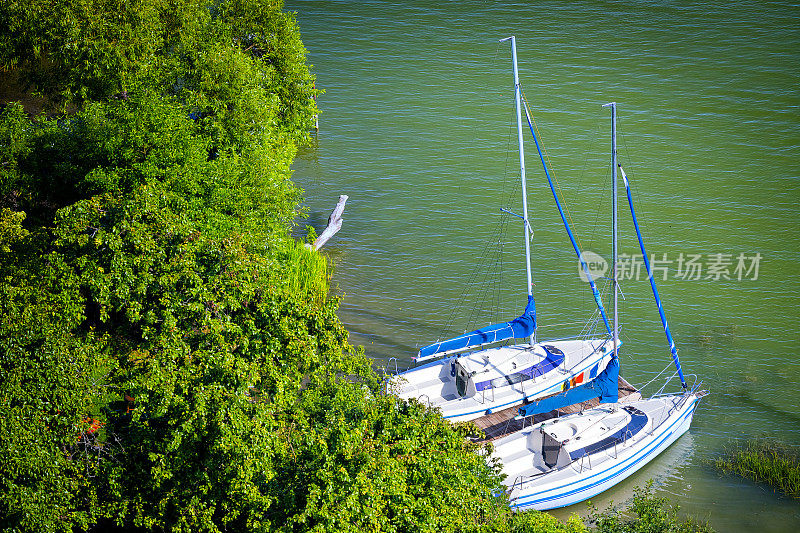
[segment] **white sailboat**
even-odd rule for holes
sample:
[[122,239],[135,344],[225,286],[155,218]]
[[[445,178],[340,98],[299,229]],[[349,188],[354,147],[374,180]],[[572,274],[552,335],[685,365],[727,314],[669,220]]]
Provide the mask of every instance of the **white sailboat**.
[[[500,439],[494,443],[493,457],[501,461],[511,506],[518,509],[534,509],[543,510],[566,506],[585,500],[610,488],[643,467],[689,429],[699,399],[705,394],[696,382],[691,388],[687,386],[653,277],[633,207],[629,183],[621,166],[631,213],[653,293],[669,344],[676,370],[675,375],[681,379],[682,391],[675,394],[657,394],[645,400],[638,394],[619,401],[614,393],[597,395],[584,386],[520,408],[520,417],[528,416],[583,401],[587,398],[600,396],[601,406],[574,414],[536,424]],[[617,332],[617,199],[616,103],[611,103],[612,115],[612,165],[613,193],[612,284],[614,296],[614,331]]]
[[612,487],[633,474],[662,452],[689,429],[700,394],[695,391],[622,403],[607,404],[576,414],[550,420],[524,429],[496,442],[493,456],[502,460],[511,506],[517,509],[531,509],[544,510],[567,506],[586,500]]
[[[617,335],[612,335],[599,293],[567,223],[545,165],[545,170],[563,221],[591,288],[608,335],[536,342],[536,311],[532,291],[530,249],[530,226],[528,216],[521,105],[521,91],[517,66],[516,42],[513,36],[501,41],[511,41],[522,192],[522,218],[524,235],[528,302],[524,313],[514,320],[490,326],[424,347],[414,359],[418,363],[426,363],[389,378],[389,392],[405,399],[415,398],[441,409],[443,416],[453,421],[469,420],[503,409],[558,393],[601,376],[609,363],[616,358],[620,343]],[[544,159],[537,140],[537,149],[544,165]]]

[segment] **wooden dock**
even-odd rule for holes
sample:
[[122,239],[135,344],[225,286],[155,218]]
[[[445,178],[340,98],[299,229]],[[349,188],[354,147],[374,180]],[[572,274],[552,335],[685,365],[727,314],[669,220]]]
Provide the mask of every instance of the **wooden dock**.
[[[524,424],[529,426],[533,423],[537,423],[563,415],[579,412],[599,405],[599,400],[596,398],[585,402],[572,405],[547,413],[535,415],[524,420],[514,420],[519,412],[519,406],[511,407],[479,418],[472,421],[484,432],[485,438],[479,442],[491,441],[522,429]],[[635,394],[640,396],[637,389],[620,376],[618,380],[618,388],[620,401],[624,398]],[[634,397],[630,400],[639,398]]]

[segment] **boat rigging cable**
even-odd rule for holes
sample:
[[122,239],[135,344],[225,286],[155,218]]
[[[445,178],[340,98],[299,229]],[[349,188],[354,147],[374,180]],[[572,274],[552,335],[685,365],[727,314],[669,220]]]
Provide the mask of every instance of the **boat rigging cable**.
[[[455,305],[451,307],[448,316],[439,333],[437,340],[446,339],[452,336],[455,322],[460,317],[469,295],[476,294],[463,329],[462,334],[476,328],[484,313],[494,318],[493,322],[500,322],[505,311],[502,300],[502,290],[504,286],[504,247],[509,218],[507,214],[500,217],[492,233],[493,239],[486,242],[481,252],[477,255],[478,261],[466,277],[466,282],[463,284]],[[503,191],[507,190],[507,179],[510,174],[508,168],[509,164],[508,157],[512,140],[510,128],[507,141],[506,158],[503,176]],[[505,200],[505,204],[510,203],[510,199],[518,194],[520,183],[515,181]],[[472,145],[478,137],[478,123],[474,122],[470,130],[469,141]],[[487,115],[487,99],[481,98],[478,103],[479,116]],[[496,65],[501,46],[498,42],[493,58],[490,63],[489,71]],[[480,94],[491,89],[487,86],[481,88]]]
[[575,252],[578,257],[581,266],[592,291],[596,304],[601,315],[608,334],[611,334],[611,330],[599,292],[589,270],[588,266],[583,257],[581,251],[571,230],[570,225],[567,219],[558,197],[536,134],[532,123],[527,100],[525,100],[525,115],[545,172],[549,185],[557,206],[558,210]]
[[626,188],[627,197],[635,229],[653,294],[659,313],[660,317],[669,345],[673,360],[675,365],[683,388],[686,390],[687,386],[682,371],[675,344],[670,331],[651,269],[649,258],[648,258],[640,231],[637,218],[634,210],[629,181],[621,165],[617,165],[620,171]]

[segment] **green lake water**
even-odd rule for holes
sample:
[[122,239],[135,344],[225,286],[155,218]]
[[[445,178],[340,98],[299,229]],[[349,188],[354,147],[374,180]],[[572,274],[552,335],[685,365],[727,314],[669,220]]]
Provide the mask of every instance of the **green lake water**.
[[[656,278],[685,371],[697,375],[711,394],[702,400],[690,431],[658,459],[615,488],[594,499],[599,507],[627,502],[634,487],[654,477],[660,495],[668,496],[686,512],[708,519],[718,531],[800,531],[800,505],[752,483],[718,475],[706,462],[734,439],[767,435],[800,446],[800,103],[800,6],[779,2],[666,2],[640,1],[503,3],[499,2],[350,2],[289,0],[286,7],[295,11],[320,89],[320,131],[313,145],[303,149],[295,162],[294,180],[305,189],[310,222],[321,230],[340,193],[349,195],[342,231],[324,249],[335,264],[334,283],[343,297],[340,314],[355,344],[362,344],[379,365],[406,367],[419,347],[470,328],[517,317],[526,303],[522,225],[499,208],[520,212],[510,46],[497,39],[516,34],[521,82],[583,248],[608,258],[610,251],[610,112],[600,104],[618,102],[621,163],[632,180],[636,205],[649,253],[660,260]],[[575,334],[594,311],[591,294],[578,277],[578,265],[560,221],[530,135],[526,134],[534,285],[541,339]],[[667,366],[670,356],[645,274],[622,279],[622,375],[641,386]],[[620,250],[628,260],[639,252],[623,195],[620,199]],[[585,503],[553,514],[586,513]]]

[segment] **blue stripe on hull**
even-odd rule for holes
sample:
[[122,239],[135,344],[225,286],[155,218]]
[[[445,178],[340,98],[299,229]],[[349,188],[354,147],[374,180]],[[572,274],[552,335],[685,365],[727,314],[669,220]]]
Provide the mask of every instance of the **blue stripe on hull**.
[[475,383],[476,391],[482,391],[490,389],[496,384],[503,386],[509,385],[513,386],[514,384],[543,376],[559,367],[564,362],[565,356],[561,350],[552,346],[542,345],[547,355],[543,360],[538,363],[516,373],[520,378],[525,377],[517,382],[512,381],[514,374],[508,375],[491,380]]
[[[546,490],[535,494],[518,497],[510,506],[520,509],[534,506],[538,509],[542,510],[568,506],[585,500],[607,489],[636,472],[662,451],[661,447],[674,433],[674,429],[692,415],[696,407],[699,398],[695,398],[689,408],[645,449],[635,454],[621,463],[584,479],[568,483],[564,486]],[[617,471],[591,483],[574,489],[551,496],[528,501],[520,502],[547,492],[564,489],[571,485],[582,484],[593,478],[604,475],[613,470]],[[565,498],[587,491],[589,492],[580,496],[580,499],[570,500],[565,503],[550,505],[546,503]],[[602,489],[602,485],[619,477],[608,487]]]

